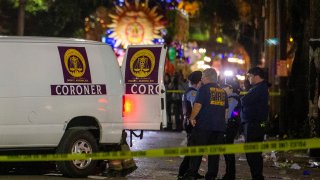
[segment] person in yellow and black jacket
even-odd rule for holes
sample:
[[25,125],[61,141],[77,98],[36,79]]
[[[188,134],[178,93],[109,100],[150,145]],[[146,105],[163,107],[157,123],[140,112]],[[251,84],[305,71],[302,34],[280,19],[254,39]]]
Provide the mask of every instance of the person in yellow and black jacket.
[[[198,91],[192,111],[190,119],[193,127],[192,134],[192,145],[199,146],[205,145],[209,145],[224,144],[224,135],[226,127],[225,119],[228,112],[228,101],[226,92],[217,84],[218,80],[217,73],[213,68],[209,68],[204,70],[202,76],[202,80],[203,84]],[[205,176],[205,180],[211,180],[216,178],[218,173],[219,165],[219,155],[208,155],[208,170]],[[190,158],[190,167],[188,171],[184,176],[183,179],[195,179],[197,171],[201,163],[201,156],[195,156]]]

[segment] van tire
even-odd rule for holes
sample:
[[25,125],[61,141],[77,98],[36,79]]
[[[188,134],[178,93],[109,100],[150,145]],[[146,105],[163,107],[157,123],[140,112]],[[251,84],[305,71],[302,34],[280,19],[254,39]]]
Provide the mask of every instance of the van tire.
[[[70,129],[65,132],[65,133],[62,140],[59,145],[60,146],[56,149],[58,154],[81,153],[94,153],[98,152],[98,148],[97,141],[93,135],[88,131],[84,130],[80,130]],[[56,162],[58,170],[65,176],[75,178],[84,178],[93,173],[97,165],[97,161],[92,160],[88,159],[90,160],[71,161],[60,161]],[[81,152],[75,152],[75,147],[79,148]]]

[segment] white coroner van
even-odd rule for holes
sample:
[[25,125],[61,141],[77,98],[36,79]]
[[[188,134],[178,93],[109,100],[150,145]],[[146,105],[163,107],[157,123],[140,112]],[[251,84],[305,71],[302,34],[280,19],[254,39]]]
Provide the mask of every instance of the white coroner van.
[[[17,152],[46,150],[56,153],[93,153],[108,149],[108,145],[120,144],[122,129],[141,130],[145,129],[158,130],[167,123],[165,123],[163,74],[166,49],[163,45],[145,46],[138,46],[138,50],[134,50],[136,46],[129,47],[132,51],[130,62],[124,61],[124,66],[121,71],[113,51],[108,45],[98,42],[78,39],[33,37],[0,37],[0,53],[1,57],[0,64],[0,149],[3,154]],[[85,177],[93,172],[97,165],[97,161],[89,160],[63,161],[56,162],[58,169],[65,175],[71,177]],[[149,50],[143,48],[157,48],[155,57],[151,55]],[[129,104],[129,110],[124,106],[126,99]],[[127,95],[125,93],[127,85],[131,87]],[[127,72],[130,68],[134,76]],[[147,56],[142,54],[147,51]],[[154,76],[148,79],[148,75]],[[157,68],[156,72],[151,72]],[[129,78],[124,78],[127,74]]]

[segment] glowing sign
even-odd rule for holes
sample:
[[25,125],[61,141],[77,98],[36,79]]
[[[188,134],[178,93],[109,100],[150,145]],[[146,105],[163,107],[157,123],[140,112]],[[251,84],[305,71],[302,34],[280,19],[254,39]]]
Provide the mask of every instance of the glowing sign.
[[162,38],[159,34],[161,29],[165,28],[161,20],[163,16],[156,13],[156,6],[151,9],[146,5],[143,6],[142,4],[136,3],[133,5],[126,2],[124,7],[116,7],[117,9],[116,14],[112,14],[108,15],[112,18],[112,24],[107,25],[113,32],[108,36],[116,40],[115,48],[121,45],[125,48],[129,45],[148,44],[155,44],[151,41],[158,38]]

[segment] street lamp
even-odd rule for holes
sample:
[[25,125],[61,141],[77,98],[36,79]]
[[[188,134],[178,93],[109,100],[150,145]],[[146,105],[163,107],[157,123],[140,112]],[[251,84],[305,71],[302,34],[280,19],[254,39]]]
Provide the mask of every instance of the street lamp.
[[229,77],[233,77],[234,75],[233,71],[229,70],[225,70],[224,73],[225,84],[227,84],[227,78]]

